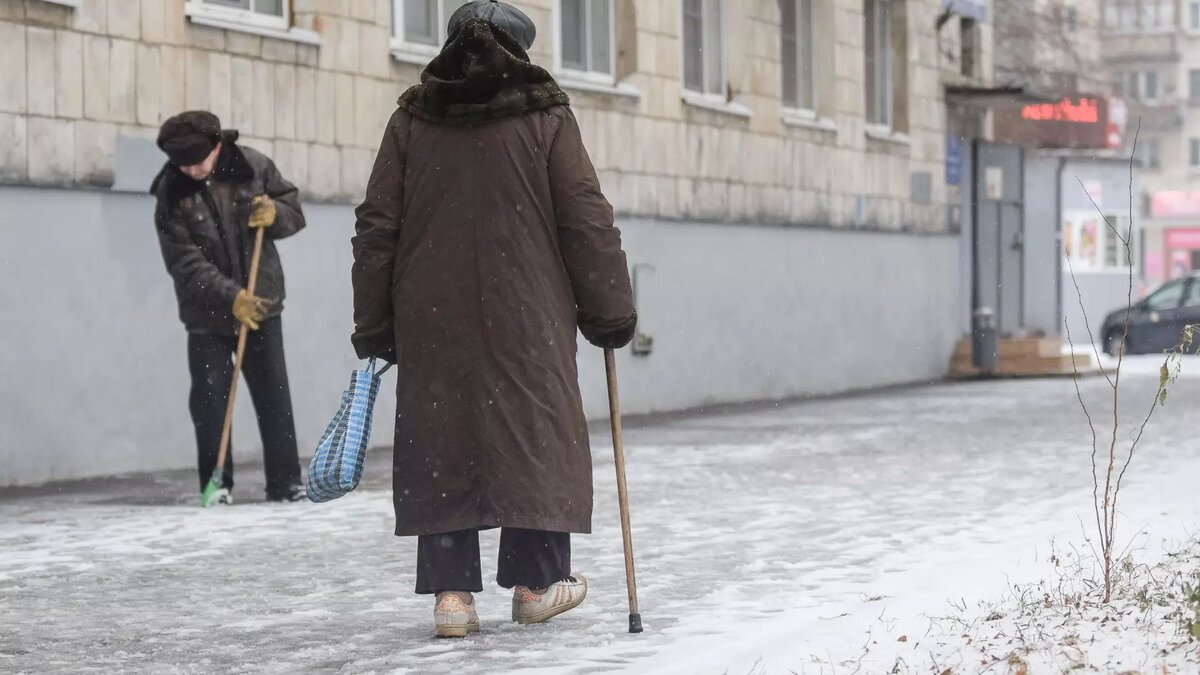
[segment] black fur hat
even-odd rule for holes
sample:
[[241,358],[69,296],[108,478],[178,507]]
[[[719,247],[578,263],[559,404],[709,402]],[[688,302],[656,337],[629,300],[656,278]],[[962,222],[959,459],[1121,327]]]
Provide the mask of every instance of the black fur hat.
[[171,162],[177,166],[184,167],[201,163],[213,150],[221,139],[221,126],[218,117],[208,111],[186,111],[170,118],[163,123],[156,143],[168,156]]

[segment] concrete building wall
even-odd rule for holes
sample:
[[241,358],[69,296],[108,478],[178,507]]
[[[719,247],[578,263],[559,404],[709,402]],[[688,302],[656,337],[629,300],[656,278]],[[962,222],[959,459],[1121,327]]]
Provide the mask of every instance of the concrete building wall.
[[[787,123],[781,103],[780,11],[777,0],[723,3],[723,29],[728,101],[717,111],[683,101],[680,3],[661,0],[615,1],[618,79],[610,86],[579,86],[564,78],[605,187],[621,214],[715,222],[798,223],[943,233],[947,229],[945,184],[940,179],[946,126],[942,76],[957,66],[943,58],[935,28],[941,0],[895,0],[897,23],[896,125],[882,133],[865,125],[863,0],[839,0],[822,11],[818,34],[824,38],[815,73],[824,95],[812,123]],[[274,159],[310,200],[350,203],[361,194],[382,129],[398,95],[417,80],[420,67],[391,55],[392,0],[294,0],[294,24],[319,40],[317,45],[199,24],[185,15],[186,0],[80,0],[74,8],[42,0],[5,0],[0,9],[0,183],[107,188],[138,183],[154,166],[141,167],[135,180],[121,181],[121,143],[149,145],[162,119],[188,108],[208,108]],[[531,54],[535,62],[555,67],[554,0],[515,0],[537,22],[540,36]],[[981,28],[982,61],[990,65],[990,27]],[[931,187],[913,200],[913,182]]]
[[[958,241],[954,237],[621,219],[631,263],[654,266],[638,280],[642,330],[656,339],[653,354],[641,358],[622,351],[620,365],[623,405],[632,414],[734,402],[826,393],[941,378],[959,331],[957,317]],[[151,197],[88,191],[8,187],[0,195],[0,303],[9,318],[0,324],[0,485],[192,466],[195,446],[187,411],[186,337],[153,232]],[[349,206],[306,204],[310,228],[279,246],[290,288],[283,324],[302,455],[311,453],[357,361],[348,342],[353,327],[349,275],[353,212]],[[581,344],[582,385],[589,417],[604,417],[607,409],[601,353]],[[249,398],[242,396],[235,424],[235,458],[251,460],[261,455]],[[394,417],[393,377],[390,373],[376,413],[375,443],[389,445]]]
[[[0,185],[0,286],[0,304],[20,320],[0,323],[0,485],[189,465],[195,460],[186,407],[185,337],[152,231],[150,199],[143,191],[164,160],[152,143],[162,119],[187,108],[210,108],[300,186],[311,227],[281,246],[290,288],[285,327],[302,449],[312,448],[356,363],[350,350],[349,234],[379,136],[399,94],[418,79],[421,60],[392,45],[392,0],[293,0],[292,28],[263,35],[239,26],[206,26],[189,14],[201,0],[78,0],[73,7],[46,0],[0,0]],[[625,228],[631,263],[653,265],[639,270],[639,301],[644,330],[656,339],[649,357],[621,356],[625,405],[629,412],[661,411],[719,403],[825,393],[939,378],[961,331],[959,224],[947,207],[962,197],[945,186],[946,84],[990,84],[991,26],[979,26],[980,73],[965,78],[941,47],[954,37],[954,23],[935,33],[941,0],[891,0],[896,19],[893,126],[866,124],[864,0],[818,2],[817,108],[809,118],[783,109],[779,3],[775,0],[721,3],[726,94],[701,103],[683,93],[680,2],[659,0],[614,0],[616,76],[611,83],[581,82],[557,70],[555,0],[514,0],[539,26],[532,60],[554,70],[569,93],[603,185]],[[595,349],[581,354],[588,415],[605,414],[603,376]],[[242,402],[234,435],[238,456],[255,456],[258,440],[247,400]],[[378,410],[377,443],[389,444],[390,400]]]
[[[1144,164],[1138,170],[1147,196],[1160,191],[1193,191],[1200,188],[1200,172],[1190,166],[1189,141],[1200,138],[1200,108],[1190,101],[1190,70],[1200,69],[1200,31],[1190,25],[1190,0],[1181,0],[1163,18],[1166,23],[1151,26],[1122,24],[1111,20],[1118,17],[1109,14],[1104,36],[1106,69],[1119,95],[1130,100],[1130,118],[1123,151],[1127,157],[1133,152],[1133,132],[1140,122],[1142,128],[1137,142],[1144,153],[1148,144],[1157,144],[1159,157],[1158,166]],[[1145,77],[1148,72],[1156,72],[1159,84],[1157,97],[1147,97],[1145,89]],[[1139,92],[1131,91],[1130,77],[1134,72],[1141,75]]]

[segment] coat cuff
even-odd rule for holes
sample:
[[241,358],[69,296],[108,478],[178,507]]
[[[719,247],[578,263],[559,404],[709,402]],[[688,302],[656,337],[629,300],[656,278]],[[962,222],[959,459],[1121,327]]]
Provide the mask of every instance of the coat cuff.
[[394,336],[391,327],[357,331],[352,335],[351,340],[358,358],[365,360],[372,357],[381,358],[393,363],[396,361],[396,349]]
[[584,336],[592,345],[604,349],[621,349],[630,343],[636,334],[638,314],[634,312],[631,316],[614,320],[605,320],[582,316],[579,319],[579,327]]

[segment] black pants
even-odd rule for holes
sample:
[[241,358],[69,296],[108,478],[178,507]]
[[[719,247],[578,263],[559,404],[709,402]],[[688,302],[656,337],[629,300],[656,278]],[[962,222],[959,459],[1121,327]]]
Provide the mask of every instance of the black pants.
[[[285,361],[281,318],[274,318],[263,322],[260,329],[249,333],[242,373],[254,405],[264,448],[264,465],[268,497],[279,493],[289,486],[300,482],[300,472],[290,391]],[[216,464],[236,352],[237,338],[230,336],[188,334],[188,356],[192,385],[189,405],[197,440],[199,479],[202,491],[209,480]],[[226,457],[226,487],[233,487],[232,447]]]
[[[568,577],[571,572],[569,533],[503,528],[499,546],[497,584],[504,588],[512,588],[519,585],[534,588],[545,588]],[[431,594],[447,591],[481,592],[483,588],[480,567],[480,555],[478,530],[464,530],[449,533],[420,536],[418,543],[416,593]]]

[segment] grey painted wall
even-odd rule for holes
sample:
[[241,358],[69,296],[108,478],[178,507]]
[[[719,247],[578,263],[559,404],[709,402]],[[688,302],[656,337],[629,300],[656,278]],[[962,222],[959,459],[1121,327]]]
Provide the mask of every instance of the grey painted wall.
[[1033,334],[1040,331],[1049,336],[1060,336],[1063,332],[1058,290],[1061,226],[1057,209],[1055,183],[1058,163],[1056,158],[1039,157],[1032,153],[1026,153],[1025,182],[1024,237],[1025,243],[1024,298],[1026,329]]
[[[639,288],[643,330],[657,339],[653,356],[621,358],[623,404],[627,413],[674,410],[703,405],[827,393],[938,378],[944,374],[960,327],[958,238],[636,221],[622,222],[632,263],[653,264]],[[185,337],[153,232],[151,198],[145,195],[0,187],[0,373],[0,486],[194,465],[194,443],[187,411]],[[310,228],[279,245],[288,279],[289,304],[283,318],[302,454],[314,447],[356,362],[347,340],[352,327],[349,277],[352,210],[349,206],[306,205]],[[589,416],[607,414],[601,352],[581,346],[582,382]],[[248,398],[240,397],[234,444],[237,458],[252,458],[260,452]],[[376,443],[389,444],[394,402],[385,394],[377,411]]]
[[[1076,269],[1077,292],[1065,262],[1061,267],[1062,283],[1059,304],[1053,303],[1053,289],[1058,270],[1062,222],[1056,209],[1054,188],[1060,160],[1058,156],[1029,154],[1026,168],[1026,305],[1029,326],[1066,339],[1063,324],[1064,316],[1070,324],[1072,340],[1078,345],[1087,343],[1084,309],[1098,344],[1101,339],[1098,331],[1107,313],[1125,305],[1129,280],[1127,270],[1084,271]],[[1095,209],[1093,197],[1104,213],[1127,215],[1129,210],[1130,176],[1128,159],[1076,156],[1067,158],[1062,174],[1062,208],[1066,211]],[[1099,184],[1101,194],[1088,196],[1080,182]],[[1135,301],[1140,286],[1135,269]],[[1135,175],[1134,196],[1140,192]],[[1079,307],[1082,296],[1084,311]]]

